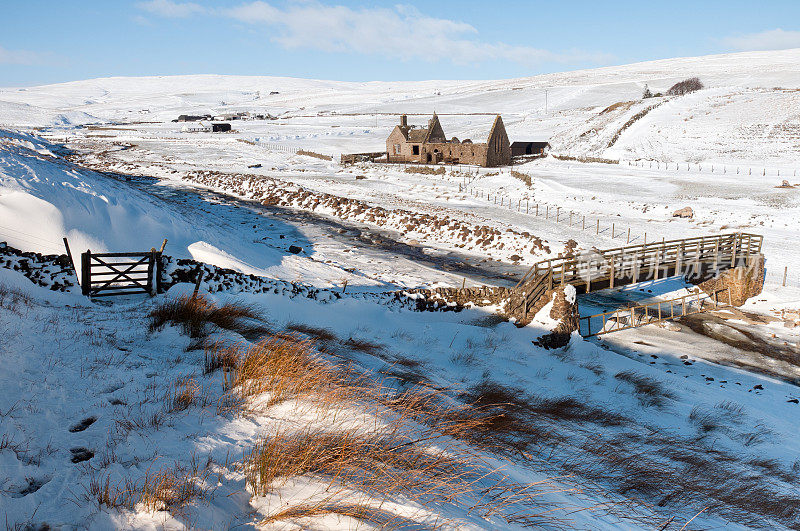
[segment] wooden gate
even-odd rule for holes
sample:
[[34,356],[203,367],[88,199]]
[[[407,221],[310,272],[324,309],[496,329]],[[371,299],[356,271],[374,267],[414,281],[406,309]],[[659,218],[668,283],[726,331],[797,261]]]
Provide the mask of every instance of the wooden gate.
[[81,285],[83,294],[90,297],[96,297],[145,293],[152,295],[160,291],[160,277],[159,273],[161,252],[153,250],[148,252],[103,253],[93,253],[88,250],[81,254]]

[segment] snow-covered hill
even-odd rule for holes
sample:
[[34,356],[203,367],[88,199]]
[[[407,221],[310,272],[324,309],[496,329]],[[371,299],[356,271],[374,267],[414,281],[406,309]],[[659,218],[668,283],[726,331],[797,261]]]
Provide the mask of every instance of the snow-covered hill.
[[[764,162],[777,166],[799,158],[800,147],[800,49],[663,60],[620,66],[495,81],[341,82],[272,77],[204,75],[98,79],[35,87],[0,90],[0,124],[19,126],[52,126],[109,121],[168,121],[183,113],[266,112],[288,119],[281,123],[314,123],[313,132],[298,133],[311,140],[333,125],[352,127],[349,145],[338,146],[338,152],[380,148],[386,131],[369,117],[328,119],[309,122],[309,118],[327,114],[422,113],[502,113],[512,139],[550,139],[556,151],[575,155],[682,162]],[[707,89],[688,96],[640,101],[645,84],[654,92],[664,92],[675,82],[698,75]],[[444,118],[446,130],[462,138],[485,136],[488,118],[455,116]],[[627,128],[611,146],[609,141],[638,111],[655,104],[659,106]],[[602,112],[620,102],[612,111]]]

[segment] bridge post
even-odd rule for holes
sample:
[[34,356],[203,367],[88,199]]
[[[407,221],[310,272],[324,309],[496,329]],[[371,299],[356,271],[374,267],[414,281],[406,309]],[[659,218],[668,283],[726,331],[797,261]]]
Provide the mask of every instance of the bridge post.
[[737,247],[741,242],[741,237],[739,233],[736,233],[733,238],[732,246],[731,267],[735,267],[735,264],[737,252]]
[[614,258],[612,255],[610,258],[610,288],[612,289],[614,288],[615,272],[615,263]]
[[655,265],[654,280],[658,280],[659,276],[660,260],[660,253],[656,251],[655,258]]
[[718,265],[719,255],[719,245],[720,241],[718,236],[715,240],[714,264],[714,276],[717,273],[719,264]]

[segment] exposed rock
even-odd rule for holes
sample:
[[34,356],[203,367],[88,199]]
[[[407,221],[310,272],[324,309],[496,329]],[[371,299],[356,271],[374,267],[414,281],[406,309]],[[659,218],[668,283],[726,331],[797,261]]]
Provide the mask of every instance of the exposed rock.
[[536,344],[547,349],[561,348],[567,345],[573,332],[578,330],[580,316],[577,301],[577,294],[573,285],[567,285],[552,290],[542,298],[546,303],[552,301],[549,317],[558,323],[551,332],[538,338]]
[[288,249],[289,251],[290,252],[294,254],[298,254],[303,251],[302,247],[301,247],[294,245],[290,245]]
[[692,207],[684,207],[673,212],[672,216],[674,217],[692,219],[694,214]]
[[[724,271],[716,277],[700,284],[699,288],[711,295],[717,292],[730,288],[730,303],[734,306],[742,306],[747,299],[761,293],[764,281],[764,258],[763,254],[751,256],[749,265],[742,265]],[[720,294],[720,302],[727,303],[727,290],[724,295]]]

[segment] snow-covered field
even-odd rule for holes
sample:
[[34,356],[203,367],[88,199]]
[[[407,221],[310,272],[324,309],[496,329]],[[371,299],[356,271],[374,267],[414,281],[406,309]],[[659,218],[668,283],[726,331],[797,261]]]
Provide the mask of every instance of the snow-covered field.
[[[80,296],[75,288],[62,293],[35,286],[18,271],[0,268],[0,512],[11,527],[230,528],[235,526],[284,528],[427,527],[489,529],[526,527],[682,529],[734,528],[796,528],[800,523],[800,447],[796,436],[800,410],[800,245],[800,50],[670,60],[513,80],[352,83],[257,77],[215,76],[112,78],[0,91],[0,240],[25,251],[60,255],[66,236],[74,253],[149,249],[168,239],[166,254],[323,291],[324,296],[219,291],[209,300],[250,305],[262,314],[267,337],[290,330],[316,338],[315,356],[336,367],[349,362],[388,389],[434,389],[454,405],[494,398],[515,423],[513,430],[485,432],[495,446],[454,434],[424,415],[396,425],[397,410],[366,396],[326,405],[312,392],[275,402],[268,391],[248,397],[243,407],[230,408],[230,374],[204,370],[209,350],[174,326],[149,331],[147,312],[193,287],[179,284],[163,295],[97,303]],[[587,341],[575,334],[567,348],[549,351],[532,344],[552,324],[544,314],[523,329],[493,317],[491,309],[417,313],[387,294],[399,288],[513,284],[530,264],[565,252],[736,231],[764,234],[767,271],[765,291],[735,314],[716,313],[701,334],[685,325],[649,326]],[[422,453],[469,455],[471,485],[450,498],[341,485],[333,499],[324,489],[337,481],[313,469],[260,490],[246,464],[250,450],[282,433],[390,433],[399,426],[419,439],[409,445]],[[451,166],[439,175],[388,165],[339,166],[339,153],[381,150],[399,112],[421,125],[435,109],[448,136],[482,141],[495,113],[501,113],[512,140],[549,140],[556,155],[501,170]],[[233,121],[233,133],[183,133],[177,115],[234,112],[270,113],[276,120]],[[645,83],[655,93],[696,74],[707,88],[692,94],[640,100]],[[140,493],[157,478],[181,478],[185,496],[155,501]],[[353,507],[356,500],[390,516],[387,523],[329,510],[331,505]],[[259,341],[259,334],[213,329],[207,339],[238,343],[244,350]],[[317,512],[266,521],[286,509],[307,508],[313,500]],[[333,156],[332,162],[292,153],[299,148]],[[695,212],[691,220],[671,216],[687,205]],[[585,308],[602,307],[605,299],[584,299]],[[684,287],[649,286],[668,293]],[[590,156],[619,163],[584,162]],[[190,402],[175,398],[190,388]]]

